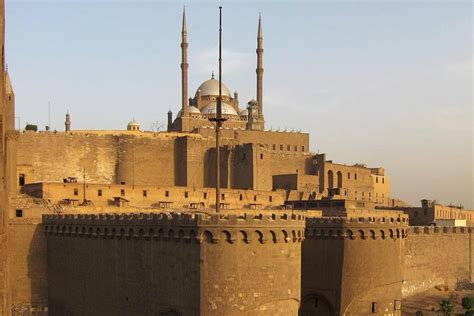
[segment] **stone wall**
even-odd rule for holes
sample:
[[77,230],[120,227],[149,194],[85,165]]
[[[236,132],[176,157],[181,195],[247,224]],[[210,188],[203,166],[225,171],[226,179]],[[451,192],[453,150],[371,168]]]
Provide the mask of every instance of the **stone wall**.
[[308,218],[306,228],[306,238],[302,246],[302,300],[301,315],[323,315],[328,316],[351,315],[366,315],[374,312],[386,315],[401,315],[401,303],[403,272],[403,252],[407,231],[408,218],[396,216],[376,218],[370,217],[338,218]]
[[474,267],[473,236],[473,232],[472,228],[464,227],[410,227],[404,254],[405,259],[404,268],[404,277],[403,294],[405,297],[414,295],[421,292],[438,285],[446,285],[452,289],[463,286],[474,281],[473,269]]
[[73,310],[76,314],[99,315],[109,314],[120,315],[141,315],[150,314],[167,315],[172,312],[190,315],[296,315],[300,301],[300,243],[304,237],[304,218],[299,215],[222,216],[214,215],[208,216],[185,214],[141,214],[127,215],[44,216],[44,223],[48,246],[49,309],[51,314],[70,314]]
[[46,236],[44,235],[40,219],[10,219],[9,226],[9,238],[8,242],[9,250],[9,256],[10,288],[11,308],[13,315],[30,315],[31,312],[35,312],[35,315],[44,315],[39,312],[47,312],[48,296],[46,249]]

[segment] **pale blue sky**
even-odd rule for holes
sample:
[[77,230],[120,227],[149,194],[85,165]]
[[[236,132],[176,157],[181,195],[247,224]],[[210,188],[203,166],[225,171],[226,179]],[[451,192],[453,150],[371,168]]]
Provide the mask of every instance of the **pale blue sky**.
[[[231,90],[238,90],[241,103],[255,97],[255,50],[258,13],[262,12],[264,37],[264,95],[267,126],[302,130],[311,133],[311,150],[328,153],[328,159],[347,164],[364,162],[371,166],[383,166],[392,178],[392,195],[417,205],[422,197],[474,207],[473,193],[472,25],[472,1],[356,1],[344,2],[236,1],[223,3],[223,61],[224,81]],[[6,0],[6,57],[17,98],[17,115],[21,117],[21,126],[30,121],[44,127],[48,121],[48,101],[51,102],[51,124],[54,129],[63,130],[64,114],[69,108],[74,129],[122,129],[133,116],[147,130],[154,121],[165,122],[168,108],[177,113],[180,103],[180,31],[182,5],[187,7],[189,47],[190,95],[217,67],[217,43],[218,3],[213,1],[198,2],[146,1],[22,1]]]

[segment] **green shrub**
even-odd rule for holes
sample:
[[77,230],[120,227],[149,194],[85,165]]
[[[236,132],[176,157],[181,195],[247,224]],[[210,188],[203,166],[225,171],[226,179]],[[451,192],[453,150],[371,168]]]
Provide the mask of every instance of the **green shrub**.
[[473,309],[474,309],[474,297],[472,296],[467,296],[462,299],[462,304],[463,308],[469,311]]

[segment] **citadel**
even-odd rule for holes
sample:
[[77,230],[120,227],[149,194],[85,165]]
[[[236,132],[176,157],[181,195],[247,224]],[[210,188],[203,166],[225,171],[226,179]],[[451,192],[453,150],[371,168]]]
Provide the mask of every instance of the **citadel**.
[[[267,130],[265,125],[262,19],[257,21],[256,99],[244,102],[223,83],[221,87],[223,125],[218,156],[215,145],[215,123],[209,120],[216,117],[220,83],[212,74],[190,97],[188,86],[188,39],[186,17],[183,11],[181,38],[181,108],[175,114],[170,110],[167,115],[167,132],[142,131],[138,122],[132,120],[124,130],[74,130],[71,115],[67,114],[64,132],[15,130],[15,92],[2,54],[4,76],[0,76],[1,123],[0,248],[0,315],[302,315],[402,315],[403,300],[438,286],[454,289],[470,286],[474,278],[473,230],[474,212],[460,207],[443,205],[424,199],[418,208],[391,196],[390,178],[383,168],[332,162],[326,155],[311,153],[308,133]],[[5,40],[4,4],[0,3],[0,37],[3,48]],[[216,213],[216,188],[218,183],[220,212]],[[220,157],[220,177],[216,175],[216,157]]]

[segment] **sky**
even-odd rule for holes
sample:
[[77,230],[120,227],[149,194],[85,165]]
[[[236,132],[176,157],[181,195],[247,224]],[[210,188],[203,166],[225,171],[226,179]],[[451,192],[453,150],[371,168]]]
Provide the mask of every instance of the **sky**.
[[6,60],[16,95],[16,114],[22,129],[26,123],[38,124],[41,129],[50,122],[52,129],[63,130],[66,111],[70,111],[73,129],[125,129],[127,122],[135,118],[146,131],[157,123],[166,123],[166,113],[170,109],[176,114],[180,106],[180,40],[182,7],[186,4],[189,50],[189,88],[191,97],[202,82],[210,78],[212,70],[217,70],[218,6],[223,5],[223,81],[231,91],[238,91],[241,105],[256,96],[256,41],[258,14],[262,13],[264,54],[264,108],[267,128],[297,130],[310,133],[311,151],[327,153],[327,158],[339,163],[364,163],[372,167],[384,167],[392,182],[392,195],[417,206],[422,198],[474,208],[473,147],[473,9],[471,1],[189,1],[30,1],[6,0]]

